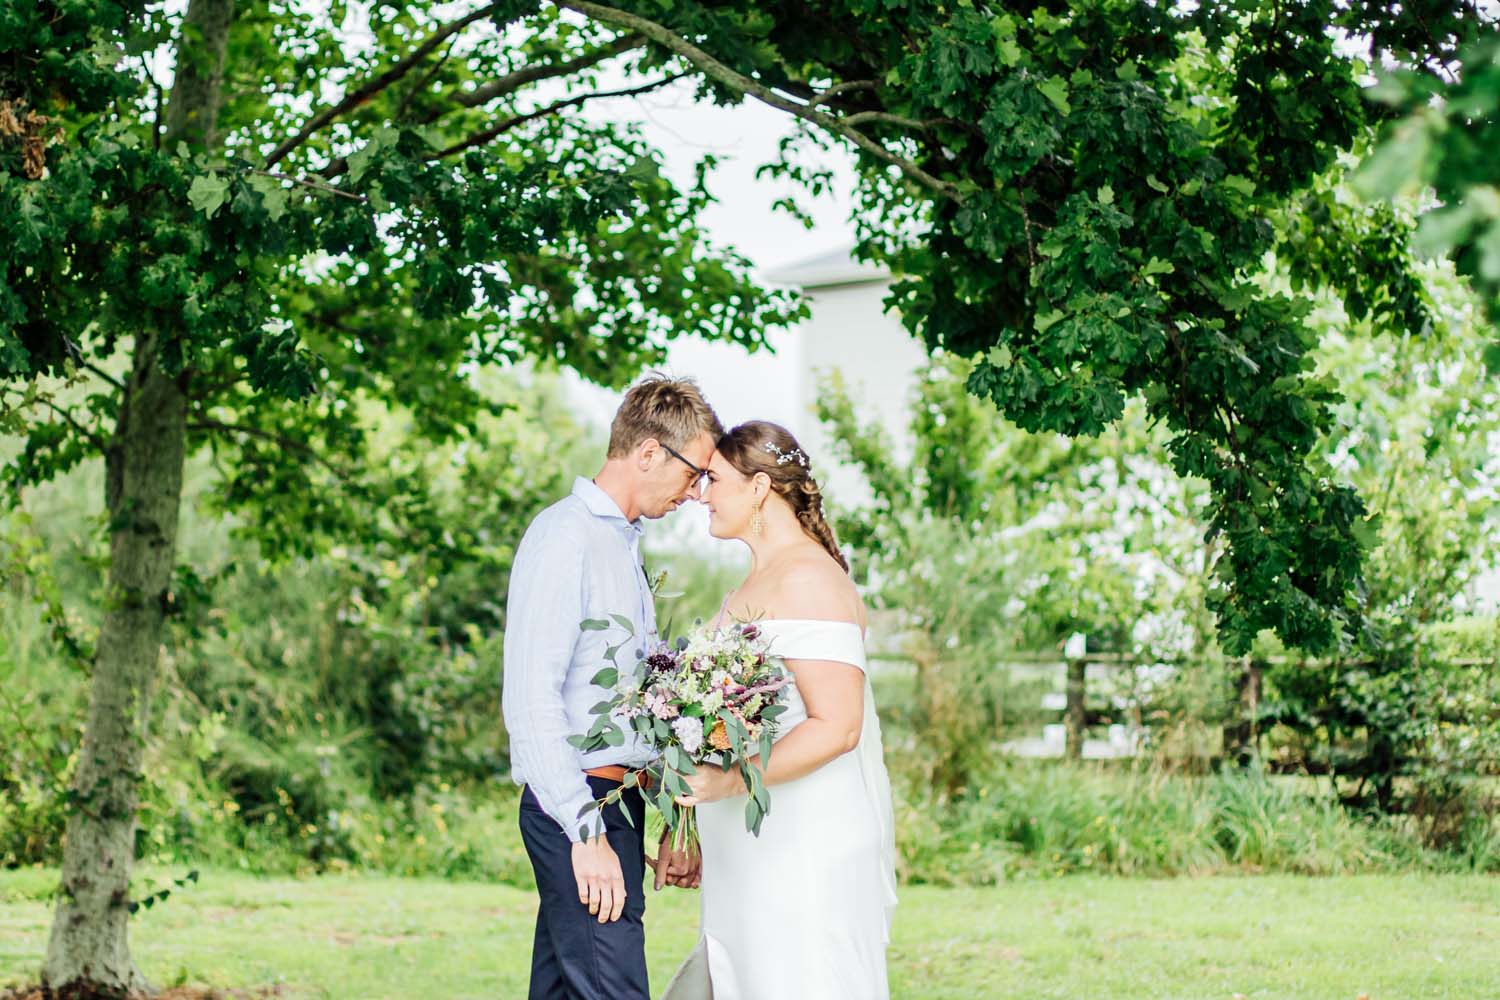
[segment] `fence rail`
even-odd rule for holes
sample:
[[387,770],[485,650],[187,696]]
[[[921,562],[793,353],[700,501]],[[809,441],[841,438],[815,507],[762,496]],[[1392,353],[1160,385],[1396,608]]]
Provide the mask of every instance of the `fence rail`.
[[[1202,658],[1175,660],[1142,657],[1128,653],[1095,652],[1073,656],[1051,651],[1015,651],[996,658],[997,665],[1029,665],[1052,666],[1065,670],[1065,700],[1061,710],[1065,734],[1062,756],[1072,760],[1082,759],[1088,722],[1088,667],[1096,666],[1114,670],[1132,669],[1138,666],[1155,665],[1184,668],[1209,662]],[[1278,665],[1296,664],[1315,669],[1373,667],[1378,662],[1367,659],[1315,658],[1284,656],[1225,658],[1222,663],[1241,666],[1236,679],[1236,707],[1222,723],[1224,757],[1242,762],[1254,753],[1260,738],[1260,705],[1262,700],[1265,668]],[[1500,659],[1466,658],[1446,661],[1450,666],[1500,668]],[[894,652],[872,652],[871,661],[911,663],[910,657]],[[1138,715],[1133,724],[1139,733],[1146,729]]]

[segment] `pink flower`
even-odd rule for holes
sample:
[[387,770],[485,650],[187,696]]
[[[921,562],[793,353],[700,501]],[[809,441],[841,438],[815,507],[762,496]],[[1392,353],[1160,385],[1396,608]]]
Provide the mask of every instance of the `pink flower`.
[[656,692],[650,692],[645,697],[645,703],[647,708],[653,716],[664,721],[674,719],[679,713],[678,708],[662,695]]

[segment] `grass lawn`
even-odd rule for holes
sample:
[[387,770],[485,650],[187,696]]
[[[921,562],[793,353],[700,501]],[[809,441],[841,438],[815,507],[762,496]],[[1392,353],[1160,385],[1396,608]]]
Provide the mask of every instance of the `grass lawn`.
[[[965,890],[913,887],[903,890],[890,957],[893,996],[899,1000],[947,998],[1263,998],[1325,1000],[1500,997],[1500,879],[1412,875],[1312,879],[1282,876],[1141,880],[1078,877]],[[366,876],[268,880],[210,870],[199,883],[138,917],[132,936],[136,957],[157,985],[201,984],[241,987],[280,984],[280,996],[303,998],[524,998],[535,907],[531,894],[505,886]],[[45,946],[53,872],[0,872],[0,988],[33,977]],[[649,958],[653,982],[661,988],[695,939],[696,896],[671,889],[648,903]]]

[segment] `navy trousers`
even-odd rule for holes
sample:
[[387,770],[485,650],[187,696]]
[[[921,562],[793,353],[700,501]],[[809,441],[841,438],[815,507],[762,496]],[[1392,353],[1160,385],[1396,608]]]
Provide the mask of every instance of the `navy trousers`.
[[[627,893],[623,914],[618,921],[601,923],[579,899],[571,858],[571,843],[557,822],[543,811],[529,787],[522,794],[519,824],[524,844],[534,868],[540,901],[533,948],[529,1000],[650,1000],[644,945],[645,803],[637,789],[627,790],[620,802],[605,809],[605,836],[620,861]],[[586,778],[595,797],[600,799],[618,784],[591,776]],[[625,819],[621,808],[629,809],[634,826]]]

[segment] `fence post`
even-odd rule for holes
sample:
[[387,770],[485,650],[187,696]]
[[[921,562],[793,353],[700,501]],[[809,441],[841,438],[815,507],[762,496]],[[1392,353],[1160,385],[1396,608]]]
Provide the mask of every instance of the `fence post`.
[[1259,707],[1262,699],[1264,663],[1258,659],[1251,659],[1247,669],[1247,678],[1243,708],[1249,735],[1246,751],[1248,755],[1247,759],[1259,756]]
[[1066,732],[1066,743],[1065,754],[1067,759],[1077,761],[1082,759],[1083,744],[1086,725],[1086,679],[1087,661],[1081,657],[1067,661],[1066,702],[1065,718]]

